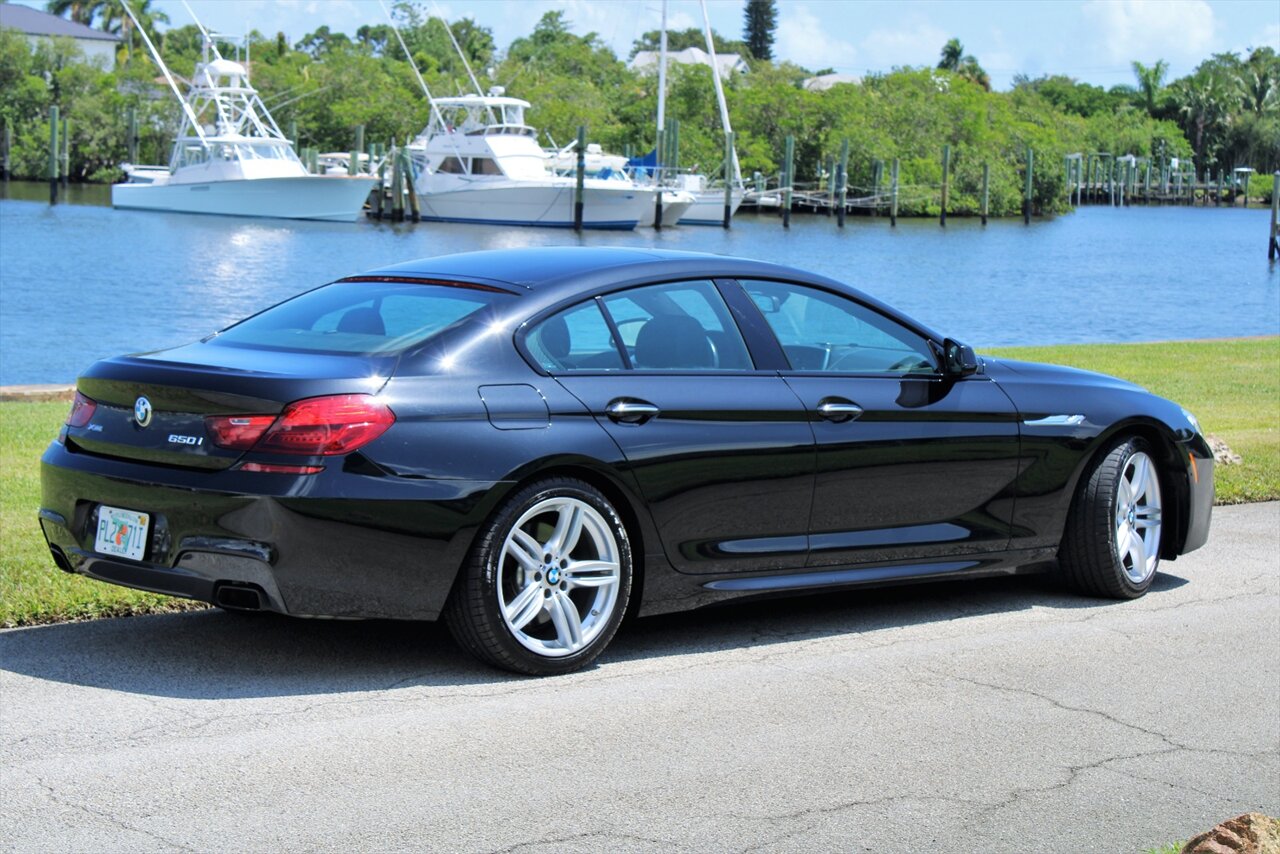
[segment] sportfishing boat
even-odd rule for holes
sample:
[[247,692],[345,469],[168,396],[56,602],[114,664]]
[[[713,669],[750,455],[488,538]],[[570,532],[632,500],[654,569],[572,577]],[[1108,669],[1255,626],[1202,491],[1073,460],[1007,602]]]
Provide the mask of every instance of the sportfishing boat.
[[[504,96],[500,86],[485,94],[431,99],[432,112],[428,126],[407,148],[416,166],[415,186],[419,192],[423,220],[511,225],[573,227],[577,176],[556,175],[549,167],[548,155],[537,144],[535,130],[525,123],[524,113],[531,105],[523,100]],[[597,177],[584,179],[583,227],[595,229],[632,229],[647,215],[653,217],[654,190],[625,181]]]
[[128,182],[112,186],[113,208],[312,220],[355,221],[377,180],[374,176],[313,175],[308,172],[262,102],[243,64],[222,58],[206,32],[203,61],[197,65],[187,95],[183,96],[149,38],[147,44],[183,108],[184,120],[173,147],[168,167],[125,165]]

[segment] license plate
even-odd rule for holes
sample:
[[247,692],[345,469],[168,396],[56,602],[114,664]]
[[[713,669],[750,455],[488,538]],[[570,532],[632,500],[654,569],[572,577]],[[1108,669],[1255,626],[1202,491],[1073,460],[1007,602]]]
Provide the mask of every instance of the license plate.
[[124,557],[133,560],[141,560],[145,552],[149,522],[149,514],[100,505],[98,516],[98,525],[95,543],[95,551],[100,554]]

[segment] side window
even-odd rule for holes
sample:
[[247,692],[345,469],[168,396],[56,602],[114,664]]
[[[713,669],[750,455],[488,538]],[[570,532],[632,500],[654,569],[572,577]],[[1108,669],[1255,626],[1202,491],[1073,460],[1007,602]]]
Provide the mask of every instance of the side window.
[[715,286],[707,281],[671,283],[631,289],[604,298],[604,304],[613,320],[637,370],[751,370],[754,366],[739,332]]
[[926,340],[895,321],[855,301],[814,288],[777,282],[742,280],[742,284],[771,327],[794,370],[851,373],[933,373],[936,369],[935,356]]
[[577,370],[622,370],[624,365],[604,317],[596,300],[589,300],[542,321],[526,335],[525,344],[531,355],[543,368],[552,373]]
[[445,158],[437,168],[436,171],[442,173],[459,174],[463,174],[467,171],[463,162],[458,157],[450,156]]

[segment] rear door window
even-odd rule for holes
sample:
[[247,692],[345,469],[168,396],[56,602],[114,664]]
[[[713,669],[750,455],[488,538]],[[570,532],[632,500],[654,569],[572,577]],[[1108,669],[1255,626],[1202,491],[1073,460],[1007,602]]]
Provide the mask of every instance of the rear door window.
[[590,300],[552,316],[534,326],[525,338],[525,346],[536,362],[549,372],[619,370],[624,369],[621,354],[596,300]]
[[617,328],[636,370],[752,370],[754,366],[740,333],[714,284],[708,281],[693,281],[661,284],[632,289],[604,297],[603,302]]

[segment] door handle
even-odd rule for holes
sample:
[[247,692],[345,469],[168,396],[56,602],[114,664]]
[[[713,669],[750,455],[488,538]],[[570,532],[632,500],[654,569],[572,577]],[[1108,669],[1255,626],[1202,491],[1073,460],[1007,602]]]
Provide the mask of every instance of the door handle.
[[605,414],[612,420],[620,423],[641,424],[657,416],[660,412],[659,407],[645,401],[620,398],[612,401],[605,407]]
[[818,414],[824,419],[835,422],[842,422],[856,419],[863,413],[864,409],[851,401],[827,400],[820,403],[817,409]]

